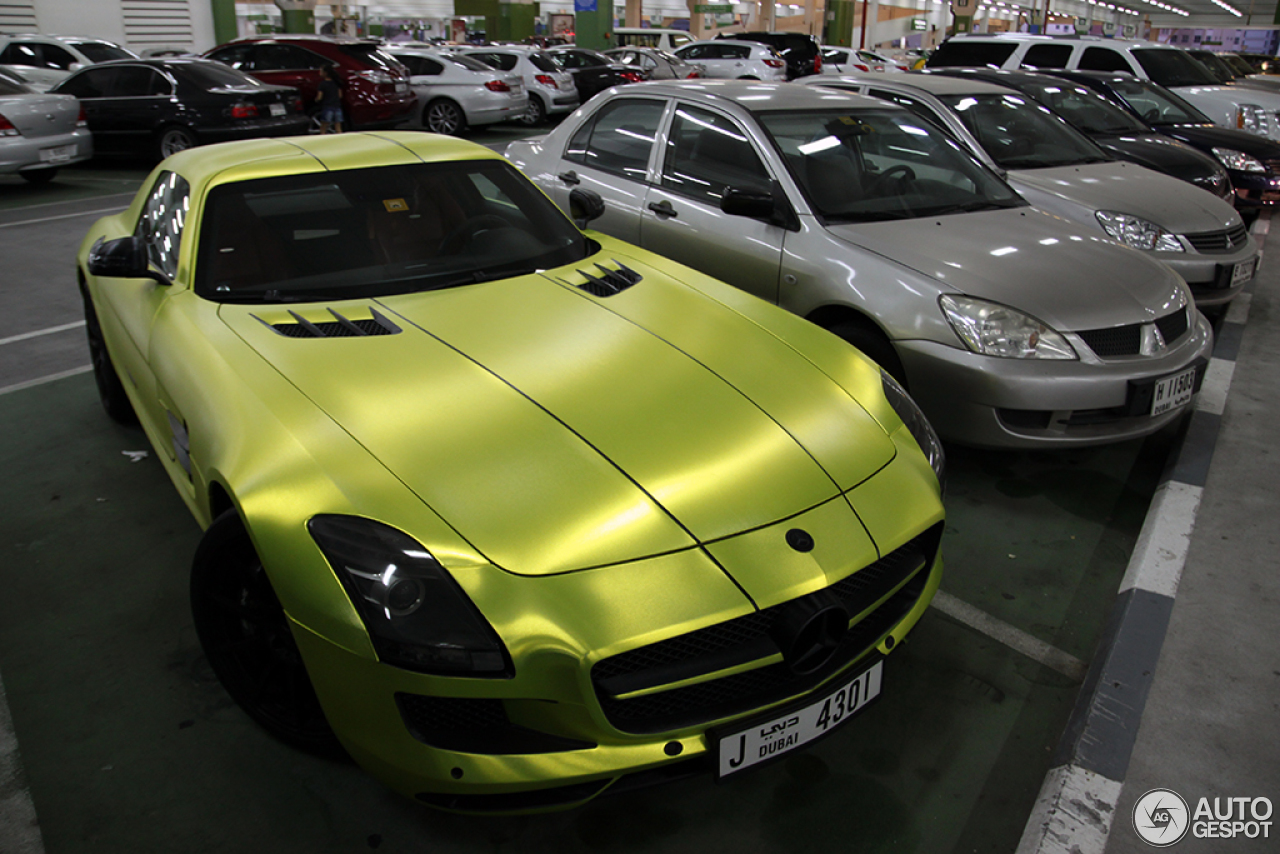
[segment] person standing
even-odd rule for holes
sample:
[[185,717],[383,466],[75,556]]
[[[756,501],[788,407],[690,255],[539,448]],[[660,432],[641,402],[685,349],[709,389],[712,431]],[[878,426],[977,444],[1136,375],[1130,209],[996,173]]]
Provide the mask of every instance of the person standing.
[[321,78],[316,97],[319,107],[318,118],[322,134],[342,133],[342,86],[335,67],[332,63],[321,67]]

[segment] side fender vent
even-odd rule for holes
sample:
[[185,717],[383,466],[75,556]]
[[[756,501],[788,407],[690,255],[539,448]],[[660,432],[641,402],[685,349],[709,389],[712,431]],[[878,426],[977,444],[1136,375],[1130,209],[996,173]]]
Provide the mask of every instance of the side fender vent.
[[597,297],[609,297],[629,288],[642,280],[641,274],[614,260],[619,269],[613,270],[599,264],[594,265],[601,272],[598,276],[583,270],[576,271],[586,280],[581,283],[569,283],[581,290],[585,291]]
[[295,322],[268,323],[257,318],[278,334],[288,337],[299,338],[322,338],[357,337],[398,334],[401,329],[375,309],[370,308],[371,318],[350,319],[329,308],[329,313],[334,319],[330,321],[311,321],[290,309],[289,313]]

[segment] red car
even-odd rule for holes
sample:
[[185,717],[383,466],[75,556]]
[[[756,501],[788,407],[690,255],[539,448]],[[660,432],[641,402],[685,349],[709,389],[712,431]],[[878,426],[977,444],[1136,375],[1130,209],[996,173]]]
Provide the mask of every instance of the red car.
[[374,41],[317,35],[275,35],[239,39],[211,49],[204,55],[247,73],[267,83],[297,87],[306,105],[314,103],[320,80],[320,69],[327,64],[335,65],[343,85],[343,105],[346,116],[345,129],[395,126],[411,118],[417,99],[410,86],[408,71]]

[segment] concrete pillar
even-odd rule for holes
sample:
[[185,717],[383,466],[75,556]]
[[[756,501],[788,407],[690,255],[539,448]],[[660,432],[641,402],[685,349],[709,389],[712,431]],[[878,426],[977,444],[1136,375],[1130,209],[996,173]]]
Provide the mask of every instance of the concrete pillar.
[[285,33],[313,34],[316,32],[315,27],[314,10],[318,0],[275,0],[276,5],[282,10],[283,28]]
[[874,48],[877,42],[877,29],[879,9],[879,0],[871,0],[867,6],[866,19],[863,24],[865,36],[864,48]]
[[235,0],[210,0],[215,44],[222,44],[236,38],[238,34]]
[[629,28],[637,28],[642,26],[643,13],[642,0],[626,0],[625,6],[624,21],[625,26]]
[[613,46],[611,36],[614,25],[612,0],[575,0],[575,43],[581,47],[598,50],[606,50]]
[[827,8],[830,12],[832,18],[827,22],[826,33],[826,43],[845,47],[852,46],[855,17],[857,5],[855,0],[827,0]]

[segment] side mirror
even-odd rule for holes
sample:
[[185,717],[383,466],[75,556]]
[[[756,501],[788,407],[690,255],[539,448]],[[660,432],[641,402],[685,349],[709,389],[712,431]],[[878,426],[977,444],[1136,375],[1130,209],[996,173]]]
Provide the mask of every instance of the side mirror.
[[602,198],[597,192],[587,189],[575,188],[569,193],[570,215],[579,229],[585,229],[591,221],[600,217],[605,211],[605,204]]
[[739,190],[731,187],[726,189],[721,199],[720,207],[723,212],[729,215],[768,220],[772,220],[775,214],[776,206],[773,194],[765,192],[751,192]]
[[107,241],[99,239],[90,250],[88,261],[88,269],[93,276],[116,278],[149,278],[166,285],[171,283],[159,273],[150,269],[145,242],[136,236],[130,236]]

